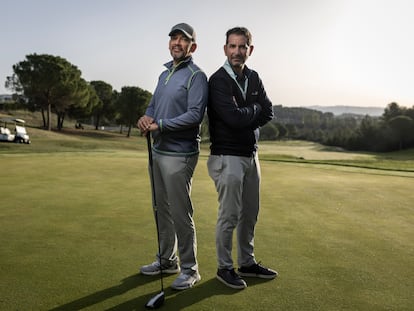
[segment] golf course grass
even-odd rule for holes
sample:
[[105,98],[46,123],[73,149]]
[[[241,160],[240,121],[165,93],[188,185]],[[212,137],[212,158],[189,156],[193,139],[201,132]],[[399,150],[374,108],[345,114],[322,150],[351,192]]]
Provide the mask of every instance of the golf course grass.
[[[241,291],[228,288],[216,280],[215,226],[217,210],[217,196],[206,167],[208,145],[204,144],[194,178],[192,193],[197,231],[199,264],[202,281],[189,291],[174,291],[169,287],[176,276],[164,276],[166,300],[161,310],[368,310],[414,310],[414,150],[385,154],[350,153],[306,142],[267,142],[261,144],[262,190],[260,215],[256,230],[255,255],[265,265],[278,270],[279,277],[271,281],[247,278],[248,287]],[[148,179],[146,142],[134,132],[131,139],[117,133],[89,130],[65,130],[61,133],[29,128],[32,145],[0,143],[0,310],[144,310],[145,303],[161,290],[159,278],[139,275],[139,267],[155,260],[156,234],[151,205],[150,184]]]

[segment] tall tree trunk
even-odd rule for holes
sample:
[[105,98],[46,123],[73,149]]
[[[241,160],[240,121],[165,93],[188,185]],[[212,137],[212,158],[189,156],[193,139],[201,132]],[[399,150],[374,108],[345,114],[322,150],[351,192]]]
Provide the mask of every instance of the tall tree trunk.
[[61,126],[60,124],[62,130],[64,121],[66,114],[65,111],[62,115],[61,120]]
[[96,116],[95,124],[95,128],[97,131],[99,126],[100,120],[100,116],[98,113]]
[[51,121],[51,104],[49,101],[47,109],[47,119],[48,127],[48,131],[51,131],[52,130]]
[[57,113],[57,127],[59,131],[62,130],[63,126],[64,119],[65,115],[65,113]]
[[43,123],[43,128],[46,129],[47,127],[45,112],[44,108],[42,106],[41,111],[41,112]]

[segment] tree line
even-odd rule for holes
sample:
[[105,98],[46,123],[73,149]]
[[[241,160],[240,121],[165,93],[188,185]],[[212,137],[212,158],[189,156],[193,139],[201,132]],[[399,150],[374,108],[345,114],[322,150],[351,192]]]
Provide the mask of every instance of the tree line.
[[414,106],[410,108],[403,107],[394,102],[386,107],[381,117],[372,117],[368,115],[359,115],[347,114],[336,116],[332,113],[324,113],[316,110],[304,108],[291,108],[279,106],[273,106],[275,116],[274,120],[261,129],[261,140],[292,139],[297,139],[317,142],[325,145],[341,147],[350,150],[382,152],[406,149],[414,147]]
[[151,93],[136,86],[124,86],[119,93],[110,84],[103,81],[87,81],[82,78],[81,71],[74,65],[62,57],[45,54],[31,54],[26,56],[25,60],[13,65],[13,74],[6,78],[5,87],[14,93],[15,99],[18,103],[31,111],[40,111],[43,119],[43,127],[48,130],[52,129],[51,114],[56,114],[57,118],[56,128],[60,131],[63,127],[65,118],[69,117],[77,120],[93,120],[96,130],[106,120],[128,126],[128,137],[131,132],[131,128],[135,125],[137,117],[143,113],[152,95]]
[[[77,120],[92,120],[96,129],[105,122],[109,122],[127,126],[129,136],[138,116],[142,115],[151,98],[151,93],[136,86],[124,86],[119,93],[109,84],[103,81],[85,81],[82,77],[80,70],[65,59],[58,56],[43,54],[31,54],[26,56],[25,60],[13,65],[13,74],[6,78],[5,87],[13,91],[15,99],[23,107],[32,111],[41,111],[44,129],[52,130],[51,117],[53,113],[57,116],[56,129],[62,130],[66,116]],[[326,145],[342,147],[349,150],[384,151],[400,150],[414,147],[414,106],[410,108],[401,107],[397,103],[393,102],[386,107],[381,117],[374,117],[348,114],[336,116],[332,113],[324,113],[316,110],[305,108],[291,108],[278,105],[273,107],[275,118],[261,129],[261,140],[297,139],[312,141]],[[208,121],[206,116],[201,127],[203,140],[208,140]]]

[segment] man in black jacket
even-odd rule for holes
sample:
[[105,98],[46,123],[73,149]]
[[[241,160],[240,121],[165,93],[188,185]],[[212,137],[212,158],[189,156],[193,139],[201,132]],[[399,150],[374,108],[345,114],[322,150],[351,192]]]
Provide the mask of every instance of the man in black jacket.
[[[217,278],[231,288],[240,289],[247,287],[246,282],[240,276],[274,279],[278,272],[258,264],[254,255],[254,232],[259,210],[260,168],[257,151],[257,146],[259,135],[259,128],[268,122],[273,118],[272,104],[266,94],[262,82],[257,73],[244,65],[253,50],[250,31],[243,27],[236,27],[227,31],[224,51],[227,58],[226,63],[209,78],[209,100],[207,109],[211,144],[211,153],[207,163],[209,174],[215,184],[218,193],[219,203],[219,209],[216,230],[216,243],[218,262]],[[238,273],[235,272],[232,257],[232,247],[233,231],[237,227]]]

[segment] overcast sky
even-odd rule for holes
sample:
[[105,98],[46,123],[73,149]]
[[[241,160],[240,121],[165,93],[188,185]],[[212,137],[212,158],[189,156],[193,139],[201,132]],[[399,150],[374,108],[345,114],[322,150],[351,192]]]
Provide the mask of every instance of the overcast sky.
[[198,46],[193,59],[209,76],[225,62],[223,47],[225,40],[225,31],[234,26],[245,26],[252,32],[255,49],[246,65],[259,72],[269,95],[274,105],[295,106],[324,105],[376,106],[383,107],[394,101],[403,106],[410,107],[414,105],[414,0],[235,0],[170,1],[160,0],[0,0],[1,20],[0,37],[1,41],[0,64],[0,94],[11,93],[3,87],[6,77],[12,74],[12,66],[25,59],[26,54],[49,54],[62,57],[78,67],[87,81],[102,80],[110,84],[119,92],[123,86],[138,86],[152,93],[164,63],[170,60],[168,48],[168,32],[174,24],[185,21],[196,29]]

